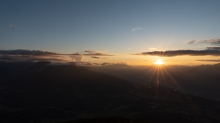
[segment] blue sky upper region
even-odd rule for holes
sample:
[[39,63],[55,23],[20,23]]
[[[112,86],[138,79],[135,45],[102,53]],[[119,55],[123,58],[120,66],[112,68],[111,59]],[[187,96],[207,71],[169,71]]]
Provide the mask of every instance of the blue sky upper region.
[[[203,52],[211,48],[216,50],[215,54],[209,53],[210,57],[199,59],[210,60],[218,60],[219,49],[220,41],[220,1],[218,0],[131,0],[18,0],[0,0],[0,49],[4,51],[11,50],[36,50],[45,51],[63,54],[71,54],[75,53],[84,54],[88,51],[93,51],[93,53],[108,54],[108,56],[103,56],[102,62],[106,62],[106,59],[113,62],[127,62],[134,63],[137,59],[142,60],[151,59],[153,52],[163,51],[164,52],[188,50],[199,51]],[[89,61],[98,60],[98,54],[88,57],[90,55],[85,55],[85,61]],[[191,52],[193,54],[180,54],[183,55],[196,55]],[[204,56],[202,53],[195,56]],[[169,56],[167,59],[174,56]],[[109,56],[116,56],[110,58]],[[198,61],[198,59],[193,60]]]

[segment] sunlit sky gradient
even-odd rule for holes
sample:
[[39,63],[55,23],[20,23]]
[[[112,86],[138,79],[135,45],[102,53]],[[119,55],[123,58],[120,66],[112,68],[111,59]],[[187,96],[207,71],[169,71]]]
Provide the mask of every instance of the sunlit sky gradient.
[[[125,62],[132,65],[145,64],[153,63],[159,57],[146,55],[130,55],[144,52],[172,50],[184,50],[188,49],[195,50],[204,50],[208,47],[216,47],[220,44],[198,43],[187,44],[187,42],[194,40],[211,40],[220,38],[220,0],[19,0],[0,0],[0,49],[5,50],[23,49],[30,50],[41,50],[65,54],[69,54],[78,52],[81,53],[87,50],[94,50],[100,51],[106,54],[110,54],[115,56],[104,56],[98,59],[85,56],[82,61],[89,62],[96,62],[100,63],[105,62]],[[197,60],[218,60],[220,58],[216,56],[176,56],[174,57],[163,57],[165,63],[180,64],[194,64],[205,63]],[[211,64],[216,62],[207,62]]]

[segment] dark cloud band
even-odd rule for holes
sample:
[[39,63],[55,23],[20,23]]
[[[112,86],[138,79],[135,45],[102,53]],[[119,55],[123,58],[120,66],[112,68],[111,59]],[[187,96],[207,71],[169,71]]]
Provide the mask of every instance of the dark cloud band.
[[37,50],[28,50],[19,49],[15,50],[0,50],[0,61],[4,61],[19,62],[28,62],[43,61],[58,62],[65,61],[69,61],[65,58],[63,57],[71,58],[73,60],[77,62],[81,62],[82,57],[83,59],[83,54],[76,53],[72,54],[61,54],[52,52]]
[[198,61],[211,62],[220,62],[220,59],[212,60],[214,59],[209,59],[205,60],[195,60]]
[[204,43],[212,45],[220,45],[220,39],[210,39],[206,40],[192,40],[185,43],[189,44],[193,44],[200,43]]
[[179,56],[183,55],[196,56],[211,55],[216,56],[220,56],[220,50],[219,50],[220,48],[218,47],[209,47],[205,50],[179,50],[163,51],[159,51],[147,52],[143,52],[135,55],[148,55],[157,56],[166,57]]
[[57,53],[44,51],[38,50],[23,50],[17,49],[19,50],[0,50],[0,54],[3,55],[27,55],[40,56],[55,55],[59,55]]

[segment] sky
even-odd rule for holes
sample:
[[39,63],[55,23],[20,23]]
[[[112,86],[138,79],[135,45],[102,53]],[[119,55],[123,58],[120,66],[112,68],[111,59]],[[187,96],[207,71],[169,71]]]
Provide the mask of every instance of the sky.
[[[46,56],[52,58],[60,58],[68,60],[92,63],[103,63],[107,62],[116,63],[125,63],[131,65],[144,65],[152,63],[157,59],[161,59],[168,64],[199,64],[218,63],[220,60],[220,48],[218,48],[220,44],[220,0],[128,0],[19,0],[0,0],[0,59],[9,60],[15,59],[20,55],[25,55],[20,53],[21,50],[28,52],[32,52],[31,57],[41,57],[33,55],[34,49],[43,52],[47,52],[56,53],[56,56]],[[10,52],[13,50],[19,52],[15,54],[4,53],[7,51]],[[161,51],[162,55],[158,55],[157,51]],[[78,60],[75,58],[81,58]],[[46,58],[44,54],[44,59]]]

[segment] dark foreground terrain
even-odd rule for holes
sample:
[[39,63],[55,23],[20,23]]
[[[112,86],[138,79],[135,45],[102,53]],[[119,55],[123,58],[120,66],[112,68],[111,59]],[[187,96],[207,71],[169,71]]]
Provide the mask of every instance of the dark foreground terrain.
[[124,123],[139,123],[170,122],[200,122],[208,123],[215,122],[220,122],[220,102],[190,95],[176,91],[164,86],[154,85],[139,86],[127,81],[107,74],[96,72],[82,67],[78,67],[74,65],[49,65],[51,64],[46,62],[30,63],[20,63],[0,62],[0,123],[12,123],[17,122],[26,123],[40,123],[38,122],[47,123],[55,122],[66,123],[96,123],[100,122],[113,123],[117,122]]

